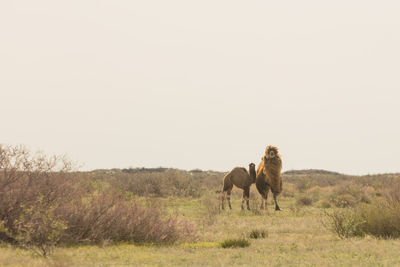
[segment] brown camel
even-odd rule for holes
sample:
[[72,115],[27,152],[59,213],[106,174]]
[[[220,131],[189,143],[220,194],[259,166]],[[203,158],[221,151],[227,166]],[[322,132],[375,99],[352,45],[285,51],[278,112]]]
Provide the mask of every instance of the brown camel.
[[262,196],[261,209],[267,209],[267,201],[269,189],[273,194],[275,205],[275,210],[281,210],[277,202],[277,197],[282,191],[282,181],[281,174],[282,164],[282,160],[277,147],[273,146],[267,146],[265,153],[260,164],[258,165],[256,177],[256,187],[258,191]]
[[236,167],[229,172],[223,179],[222,202],[222,209],[224,209],[225,195],[226,193],[229,206],[230,209],[232,209],[230,198],[231,192],[233,188],[233,185],[243,190],[243,194],[241,208],[244,209],[244,201],[246,201],[247,209],[250,210],[249,201],[250,188],[251,184],[255,183],[256,176],[255,165],[254,163],[249,163],[249,173],[245,168],[241,167]]

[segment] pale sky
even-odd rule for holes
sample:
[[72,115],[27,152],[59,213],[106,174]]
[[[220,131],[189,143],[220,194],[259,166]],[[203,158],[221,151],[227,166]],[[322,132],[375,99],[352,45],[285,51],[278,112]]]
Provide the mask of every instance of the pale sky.
[[258,164],[266,146],[270,144],[278,146],[282,155],[284,170],[316,168],[351,174],[367,174],[400,171],[400,1],[341,1],[232,1],[193,1],[71,0],[67,1],[43,0],[5,0],[0,2],[0,144],[24,144],[32,150],[42,150],[48,154],[67,154],[72,159],[84,165],[82,169],[141,167],[165,167],[227,171],[236,166],[247,166],[251,162]]

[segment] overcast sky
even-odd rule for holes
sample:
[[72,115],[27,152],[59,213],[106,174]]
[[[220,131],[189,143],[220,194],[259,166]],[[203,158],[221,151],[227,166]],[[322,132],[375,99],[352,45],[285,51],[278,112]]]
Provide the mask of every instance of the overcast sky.
[[42,150],[49,154],[67,154],[73,160],[84,164],[82,170],[101,168],[152,167],[164,166],[185,169],[199,168],[226,171],[236,166],[247,166],[251,162],[258,164],[266,146],[270,144],[278,146],[283,156],[283,170],[317,168],[352,174],[400,172],[400,1],[319,1],[232,1],[188,1],[74,0],[70,1],[12,0],[0,2],[0,144],[24,144],[33,150]]

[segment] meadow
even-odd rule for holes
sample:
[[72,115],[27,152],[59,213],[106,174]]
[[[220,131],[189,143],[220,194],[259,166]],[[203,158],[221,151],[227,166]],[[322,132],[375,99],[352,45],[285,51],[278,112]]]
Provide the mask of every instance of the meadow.
[[[271,198],[268,207],[268,212],[259,209],[261,199],[253,185],[251,189],[251,211],[240,209],[241,191],[235,189],[232,195],[233,210],[220,210],[221,183],[224,173],[198,170],[187,171],[172,169],[128,169],[98,170],[90,172],[61,172],[74,178],[71,188],[78,184],[86,206],[83,212],[73,211],[74,216],[68,215],[72,206],[63,206],[55,200],[48,206],[43,206],[46,193],[55,191],[38,189],[41,193],[29,199],[17,194],[15,198],[30,201],[16,218],[16,228],[4,213],[6,192],[0,190],[1,204],[0,266],[230,266],[259,266],[263,265],[278,266],[391,266],[400,264],[399,213],[400,193],[399,182],[400,174],[353,176],[318,170],[291,171],[283,174],[283,191],[278,200],[283,211],[274,211]],[[93,202],[89,196],[100,196],[102,192],[113,192],[118,198],[96,198]],[[50,175],[44,170],[39,176],[38,172],[29,187],[43,173],[57,181],[56,187],[61,185],[54,172]],[[110,204],[99,213],[92,211],[93,206],[100,207],[100,200]],[[1,179],[2,189],[6,189],[6,175],[3,162]],[[53,213],[43,212],[38,218],[32,210],[42,207]],[[135,210],[123,205],[134,202]],[[13,177],[17,174],[28,177],[22,170],[18,170]],[[54,197],[63,197],[64,202],[68,199],[59,192]],[[127,230],[123,224],[136,224]],[[45,244],[46,256],[39,247]],[[84,230],[71,230],[72,225]],[[15,209],[17,201],[10,204]],[[78,196],[76,191],[72,190],[74,197]],[[145,224],[138,223],[140,217]],[[41,233],[39,240],[35,233]],[[125,210],[135,214],[128,215]]]

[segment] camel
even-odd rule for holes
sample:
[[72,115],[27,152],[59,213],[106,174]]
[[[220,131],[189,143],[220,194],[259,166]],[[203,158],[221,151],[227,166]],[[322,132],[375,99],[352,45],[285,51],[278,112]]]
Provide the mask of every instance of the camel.
[[244,201],[246,201],[247,209],[250,210],[249,201],[250,192],[250,188],[251,184],[255,183],[256,176],[255,165],[254,163],[249,163],[249,173],[245,168],[241,167],[236,167],[229,172],[223,179],[222,202],[222,209],[224,209],[225,195],[227,195],[228,204],[230,209],[232,209],[230,198],[231,192],[234,184],[238,188],[243,189],[243,194],[242,198],[241,209],[244,210]]
[[275,211],[281,211],[277,201],[277,197],[282,191],[282,181],[281,174],[282,164],[282,160],[277,147],[273,146],[267,146],[266,148],[265,155],[260,159],[262,160],[258,166],[256,176],[256,187],[258,191],[262,196],[261,209],[267,210],[267,200],[269,191],[270,189],[273,194],[275,205]]

